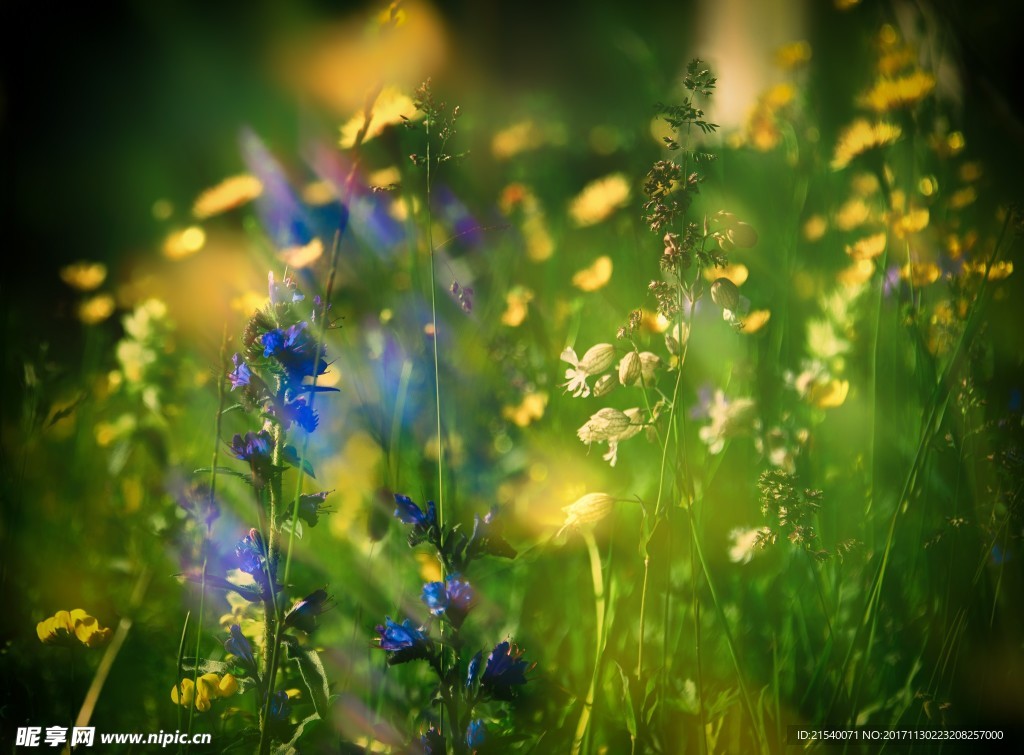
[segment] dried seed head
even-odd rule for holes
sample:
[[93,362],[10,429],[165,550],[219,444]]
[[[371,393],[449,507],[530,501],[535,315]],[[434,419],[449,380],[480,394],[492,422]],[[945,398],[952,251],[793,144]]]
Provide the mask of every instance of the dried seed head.
[[719,278],[712,283],[710,290],[711,297],[714,303],[726,310],[735,311],[739,304],[740,297],[739,290],[735,284],[726,278]]
[[634,384],[640,376],[641,372],[641,364],[640,355],[635,351],[630,351],[621,360],[618,367],[618,374],[620,383],[625,386]]
[[614,389],[615,383],[613,375],[609,373],[601,376],[595,383],[593,390],[593,395],[596,397],[600,397],[608,394]]
[[729,240],[737,247],[746,249],[754,247],[757,243],[758,239],[757,233],[753,227],[746,223],[742,222],[737,222],[729,229],[728,234]]
[[615,351],[613,345],[606,343],[601,343],[590,348],[583,356],[579,363],[579,368],[589,375],[597,375],[609,369],[614,362],[615,356]]

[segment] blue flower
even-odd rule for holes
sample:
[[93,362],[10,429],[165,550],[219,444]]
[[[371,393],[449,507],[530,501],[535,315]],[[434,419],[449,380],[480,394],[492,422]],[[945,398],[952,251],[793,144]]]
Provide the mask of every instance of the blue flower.
[[250,673],[254,674],[256,669],[256,664],[250,643],[242,634],[238,624],[233,624],[230,629],[230,637],[223,643],[227,652],[239,658],[247,668]]
[[291,710],[289,694],[284,690],[280,690],[270,696],[269,712],[269,716],[272,720],[279,721],[287,720]]
[[482,661],[482,651],[478,651],[473,657],[468,664],[466,684],[467,689],[473,691],[479,682],[480,673]]
[[436,524],[436,508],[433,501],[427,501],[427,508],[425,512],[409,497],[399,494],[395,494],[396,508],[394,514],[399,520],[406,524],[412,524],[419,528],[426,529]]
[[525,674],[530,667],[527,661],[521,659],[522,650],[514,647],[506,640],[497,645],[488,657],[486,666],[481,679],[481,686],[489,692],[494,699],[503,700],[511,700],[514,694],[513,687],[522,685],[527,682]]
[[309,434],[317,428],[319,420],[318,415],[308,404],[305,397],[299,397],[293,400],[288,401],[284,404],[282,414],[283,414],[282,421],[286,424],[292,423],[296,424]]
[[235,552],[238,559],[239,567],[242,571],[251,575],[262,585],[267,585],[267,552],[260,533],[255,529],[250,529],[249,533],[236,545]]
[[401,625],[386,616],[386,625],[378,625],[375,629],[379,636],[378,641],[379,647],[387,652],[389,665],[405,662],[416,659],[429,657],[430,642],[428,637],[407,618]]
[[261,338],[261,342],[264,347],[264,357],[274,357],[285,370],[290,381],[301,384],[303,377],[323,374],[329,366],[322,357],[314,363],[318,346],[307,334],[307,322],[299,322],[283,330],[279,328],[268,331]]
[[232,358],[234,366],[234,370],[227,375],[232,385],[232,390],[249,385],[251,378],[251,372],[248,366],[244,361],[239,353],[235,353]]
[[482,745],[486,738],[486,727],[483,719],[476,719],[471,721],[467,728],[465,735],[465,741],[467,746],[470,750],[474,750]]
[[474,593],[469,583],[454,576],[450,576],[445,583],[439,582],[428,583],[423,587],[422,600],[434,616],[447,615],[449,619],[456,627],[460,626],[463,620],[471,607],[474,599]]

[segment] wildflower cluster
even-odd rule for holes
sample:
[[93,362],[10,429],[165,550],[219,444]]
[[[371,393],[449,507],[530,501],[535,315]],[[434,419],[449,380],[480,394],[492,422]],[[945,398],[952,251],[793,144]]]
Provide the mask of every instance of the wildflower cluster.
[[[305,299],[290,275],[279,281],[269,274],[269,303],[250,317],[242,338],[243,350],[233,355],[225,377],[243,409],[259,414],[263,425],[258,429],[235,434],[227,446],[231,457],[246,464],[248,474],[219,466],[211,470],[244,478],[252,487],[259,504],[262,529],[252,528],[234,546],[234,570],[227,579],[204,573],[188,575],[191,580],[230,592],[242,600],[236,615],[230,616],[229,637],[222,643],[233,661],[224,662],[187,657],[181,666],[194,676],[182,680],[171,693],[174,702],[201,712],[209,709],[211,700],[252,689],[256,692],[260,731],[260,752],[268,752],[272,741],[287,741],[297,730],[290,722],[291,706],[289,693],[277,687],[276,680],[283,652],[296,663],[314,708],[313,718],[326,718],[330,709],[327,682],[316,650],[301,639],[315,630],[318,616],[333,606],[333,599],[325,589],[318,589],[286,607],[285,576],[282,572],[280,535],[289,535],[288,557],[293,536],[301,533],[302,521],[311,527],[318,523],[328,492],[301,494],[301,477],[294,498],[287,502],[282,496],[282,478],[288,467],[298,468],[300,475],[314,476],[313,468],[305,456],[305,448],[288,443],[289,432],[313,433],[320,424],[313,397],[336,388],[317,385],[317,379],[329,369],[321,340],[312,333],[313,325],[323,325],[329,308],[317,296],[310,318],[305,319],[300,308]],[[254,628],[254,622],[243,622],[247,603],[262,606],[262,636],[244,635],[242,627]],[[198,516],[203,507],[193,505],[186,509]],[[259,653],[253,648],[250,637],[256,642]]]
[[70,611],[59,611],[53,616],[38,623],[36,629],[39,640],[45,644],[73,647],[79,644],[92,648],[101,646],[109,640],[112,631],[100,625],[97,619],[81,609],[74,609]]
[[768,525],[758,530],[754,544],[761,548],[773,545],[782,537],[799,546],[817,560],[824,560],[834,556],[843,557],[859,544],[852,539],[838,543],[833,553],[822,547],[813,523],[821,507],[822,491],[809,489],[797,490],[795,476],[780,469],[771,469],[762,473],[758,482],[762,515],[769,521]]
[[[533,666],[522,657],[523,651],[509,640],[498,642],[485,658],[482,650],[468,658],[461,633],[464,622],[477,600],[475,588],[464,576],[474,561],[486,555],[513,559],[517,553],[504,538],[497,510],[475,517],[471,534],[467,536],[459,526],[442,526],[438,521],[435,503],[429,500],[424,509],[407,496],[395,494],[395,517],[410,527],[409,546],[429,545],[444,568],[445,580],[426,583],[420,595],[431,617],[425,624],[418,625],[408,618],[399,623],[388,617],[376,627],[377,647],[386,652],[388,666],[418,660],[426,661],[438,677],[436,696],[443,707],[441,727],[430,726],[420,742],[427,753],[444,753],[448,744],[455,753],[475,752],[485,741],[491,746],[500,745],[500,736],[489,732],[483,708],[487,703],[513,701],[528,680],[527,673]],[[434,636],[431,627],[436,620],[439,632]]]

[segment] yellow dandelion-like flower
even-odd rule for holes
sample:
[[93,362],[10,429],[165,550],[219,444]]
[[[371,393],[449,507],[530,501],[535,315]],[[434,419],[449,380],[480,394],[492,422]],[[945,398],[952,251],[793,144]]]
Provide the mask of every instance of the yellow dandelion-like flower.
[[941,270],[935,263],[929,262],[921,262],[912,264],[908,263],[901,268],[900,274],[902,279],[909,281],[915,288],[919,288],[930,285],[938,280],[941,276]]
[[206,241],[206,234],[200,226],[191,226],[184,229],[172,232],[165,240],[163,247],[164,256],[172,260],[179,260],[194,254],[202,249]]
[[772,313],[768,310],[761,310],[753,310],[744,317],[740,332],[744,334],[754,334],[761,330],[769,321]]
[[539,148],[544,145],[546,141],[544,131],[532,120],[526,120],[512,125],[499,131],[492,137],[491,150],[494,157],[500,160],[507,160],[521,153]]
[[113,297],[108,294],[100,294],[87,299],[80,304],[77,310],[78,319],[83,323],[87,325],[96,325],[108,319],[113,313],[115,309],[115,301]]
[[503,406],[502,413],[503,417],[514,423],[517,427],[526,427],[534,421],[543,417],[548,400],[548,394],[544,392],[532,392],[525,395],[518,406]]
[[816,214],[809,217],[802,226],[802,234],[805,240],[809,242],[814,242],[819,240],[824,236],[828,229],[828,223],[825,217],[819,214]]
[[577,272],[572,279],[573,285],[585,292],[595,291],[605,286],[611,279],[614,264],[609,256],[605,255],[596,259],[592,265]]
[[884,77],[875,82],[871,89],[858,99],[858,104],[877,113],[887,112],[896,109],[912,106],[919,102],[934,90],[936,82],[934,76],[919,70],[897,78]]
[[920,232],[928,226],[930,218],[929,212],[927,208],[917,208],[905,213],[899,213],[893,220],[891,224],[894,232],[897,238],[904,238],[909,235]]
[[706,280],[712,282],[720,278],[724,278],[730,281],[736,286],[741,286],[745,283],[749,276],[749,270],[745,265],[738,263],[732,263],[723,267],[717,268],[706,268],[703,272]]
[[510,290],[506,296],[506,309],[501,318],[501,322],[510,327],[518,327],[525,319],[528,313],[528,304],[533,298],[533,292],[520,286],[516,286]]
[[805,64],[810,61],[812,53],[810,44],[807,41],[799,40],[783,46],[775,51],[775,61],[777,66],[784,70],[793,70]]
[[[362,141],[364,143],[380,135],[388,127],[402,123],[404,119],[417,120],[423,117],[422,112],[418,111],[411,98],[393,87],[386,87],[381,91],[373,105],[369,124]],[[340,130],[339,146],[344,150],[354,147],[357,136],[365,125],[365,116],[363,112],[359,112],[343,125]]]
[[105,264],[81,261],[61,268],[59,272],[61,279],[68,285],[76,290],[86,292],[94,290],[104,283],[107,275],[107,269]]
[[241,206],[260,196],[263,190],[263,186],[259,179],[249,174],[240,174],[224,180],[215,186],[205,191],[195,200],[192,210],[195,217],[199,219],[206,219],[223,213]]
[[99,621],[81,609],[74,609],[70,611],[59,611],[54,615],[37,624],[37,635],[41,642],[48,644],[67,646],[73,646],[79,643],[91,648],[99,647],[107,641],[111,634],[111,630],[100,626]]
[[957,210],[961,209],[973,203],[977,198],[977,193],[973,186],[967,186],[956,191],[951,195],[948,201],[948,205],[950,209]]
[[896,46],[886,50],[879,58],[877,65],[877,70],[882,76],[891,77],[914,64],[918,58],[914,48],[904,45],[902,46]]
[[845,202],[840,207],[835,216],[835,222],[837,227],[843,231],[849,231],[862,225],[868,221],[871,217],[871,209],[867,203],[859,197],[853,197]]
[[871,123],[865,119],[858,119],[845,129],[839,138],[831,165],[836,170],[844,168],[855,158],[874,150],[891,145],[897,141],[903,133],[898,125],[886,122]]
[[858,240],[851,245],[846,245],[846,253],[851,256],[854,260],[871,260],[881,255],[886,248],[887,236],[885,232],[881,232]]
[[291,268],[295,269],[299,269],[307,267],[311,265],[323,255],[324,249],[323,244],[319,238],[314,237],[308,244],[286,248],[280,252],[280,256],[283,262]]
[[219,675],[214,673],[209,673],[201,676],[194,682],[189,678],[182,679],[171,691],[171,699],[177,705],[190,708],[194,705],[195,709],[201,712],[209,711],[213,700],[232,696],[238,692],[239,688],[238,682],[232,674]]
[[815,383],[808,390],[807,399],[812,405],[823,409],[840,407],[845,401],[849,391],[849,382],[844,380],[832,379]]
[[577,226],[583,227],[597,224],[628,203],[630,198],[630,187],[626,176],[621,173],[615,173],[587,184],[577,197],[572,200],[569,210],[570,216]]
[[837,280],[843,285],[850,288],[856,288],[862,285],[871,279],[875,271],[875,264],[873,260],[869,259],[855,260],[849,267],[845,268],[837,274]]
[[[988,272],[988,280],[999,280],[1007,278],[1012,274],[1014,267],[1012,261],[1000,261],[992,264]],[[978,276],[980,277],[985,275],[986,265],[982,260],[975,262],[967,262],[963,265],[962,272],[968,276]]]

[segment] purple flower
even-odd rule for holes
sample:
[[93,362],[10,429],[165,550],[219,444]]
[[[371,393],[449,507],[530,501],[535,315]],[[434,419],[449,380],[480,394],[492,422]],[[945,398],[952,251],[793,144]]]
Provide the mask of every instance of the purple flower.
[[317,413],[309,406],[305,397],[300,397],[284,405],[285,422],[296,424],[309,434],[317,428],[319,420]]
[[244,436],[235,433],[230,446],[231,452],[238,460],[250,462],[253,466],[258,466],[265,462],[269,464],[274,445],[272,437],[268,431],[262,430],[257,433],[246,432]]
[[529,670],[530,666],[527,661],[521,659],[522,651],[506,640],[498,644],[490,654],[481,679],[481,687],[489,691],[494,699],[503,700],[511,700],[514,694],[513,687],[525,684],[527,680],[525,674]]
[[396,508],[394,514],[401,521],[406,524],[412,524],[419,528],[426,529],[436,524],[436,507],[433,501],[427,501],[427,508],[425,512],[407,496],[395,493]]
[[467,728],[465,735],[465,741],[467,746],[470,750],[474,750],[483,744],[486,738],[486,727],[483,719],[476,719],[471,721]]
[[467,689],[473,691],[480,681],[480,675],[482,660],[482,651],[478,651],[468,663],[466,685]]
[[249,385],[251,378],[251,372],[248,366],[244,361],[239,353],[235,353],[232,358],[235,369],[228,374],[228,378],[232,385],[232,390]]

